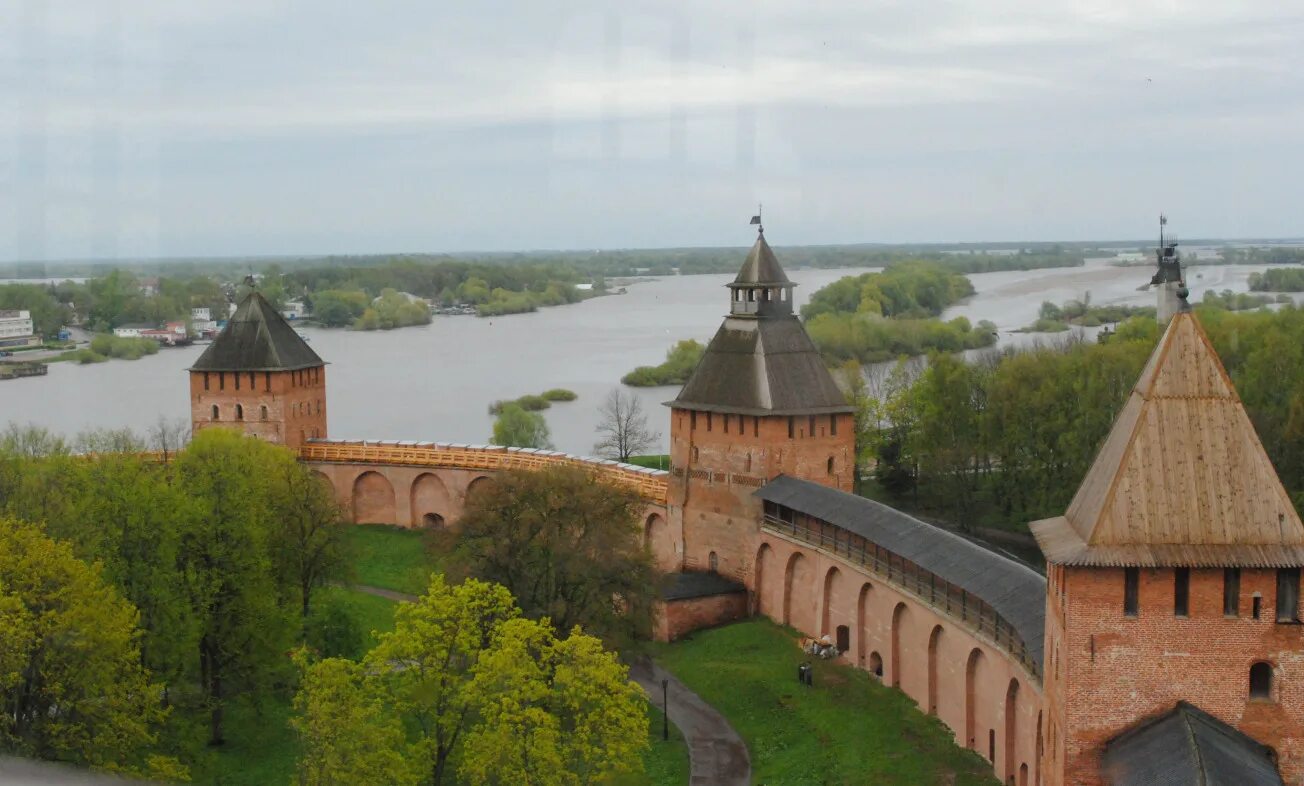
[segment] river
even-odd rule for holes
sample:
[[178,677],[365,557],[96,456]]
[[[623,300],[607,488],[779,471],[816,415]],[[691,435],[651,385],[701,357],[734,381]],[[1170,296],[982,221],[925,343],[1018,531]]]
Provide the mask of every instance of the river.
[[[592,453],[600,404],[622,375],[637,365],[660,363],[672,342],[688,338],[710,340],[728,307],[727,274],[644,279],[626,286],[628,292],[526,314],[489,318],[437,317],[427,326],[372,332],[303,328],[312,346],[328,363],[329,432],[333,438],[418,440],[487,443],[493,424],[486,406],[492,401],[563,386],[579,394],[577,401],[554,404],[545,414],[557,449],[578,454]],[[111,361],[95,365],[52,364],[48,376],[0,382],[1,419],[22,423],[34,423],[71,437],[86,429],[129,427],[143,432],[160,418],[189,418],[187,369],[204,347],[169,348],[136,361]],[[1120,268],[1092,259],[1086,267],[977,274],[970,276],[978,294],[947,310],[943,318],[988,319],[997,325],[1001,344],[1025,342],[1037,337],[1011,332],[1034,321],[1042,300],[1060,303],[1090,290],[1093,303],[1154,303],[1154,293],[1135,291],[1152,274],[1150,267]],[[1207,288],[1246,291],[1248,275],[1270,266],[1196,267],[1187,271],[1195,302]],[[846,275],[862,273],[869,269],[790,270],[798,286],[795,301],[799,306],[817,289]],[[666,449],[668,418],[662,403],[675,397],[676,388],[636,389]]]

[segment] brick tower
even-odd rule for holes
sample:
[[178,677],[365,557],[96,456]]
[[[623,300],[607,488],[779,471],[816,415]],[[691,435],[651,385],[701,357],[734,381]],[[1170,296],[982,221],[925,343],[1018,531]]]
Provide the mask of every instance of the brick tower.
[[[1304,530],[1208,337],[1190,310],[1176,312],[1064,516],[1032,523],[1032,530],[1047,560],[1047,604],[1045,630],[1045,720],[1041,734],[1043,780],[1048,786],[1150,783],[1167,767],[1166,783],[1192,782],[1171,774],[1186,765],[1164,763],[1169,756],[1202,765],[1233,752],[1241,772],[1279,770],[1287,783],[1299,783],[1304,774],[1304,648],[1299,621],[1300,566],[1304,565]],[[1236,783],[1281,782],[1245,779]]]
[[793,310],[793,288],[761,230],[736,279],[729,284],[730,310],[699,364],[671,406],[671,481],[667,503],[682,521],[683,563],[684,570],[712,570],[745,581],[755,557],[761,506],[752,493],[767,481],[784,474],[850,491],[854,481],[854,441],[853,412]]
[[211,427],[233,428],[271,442],[299,448],[308,439],[327,436],[325,363],[257,290],[245,297],[225,327],[189,370],[193,431]]

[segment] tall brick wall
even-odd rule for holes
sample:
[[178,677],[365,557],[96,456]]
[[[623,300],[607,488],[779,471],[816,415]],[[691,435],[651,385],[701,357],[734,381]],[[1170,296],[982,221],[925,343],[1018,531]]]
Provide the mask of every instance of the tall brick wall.
[[[192,428],[195,432],[210,427],[232,428],[267,441],[298,448],[308,439],[327,436],[326,371],[324,366],[293,371],[238,372],[190,371],[190,388]],[[214,417],[213,407],[217,407],[217,418]]]
[[668,501],[673,515],[681,516],[683,539],[683,568],[690,570],[709,569],[711,552],[715,553],[718,572],[746,581],[756,552],[762,507],[752,494],[762,485],[781,473],[851,492],[854,484],[854,428],[852,414],[805,416],[758,416],[700,412],[674,408],[671,414],[670,462],[672,467]]
[[[1104,742],[1147,717],[1171,710],[1178,700],[1186,700],[1276,750],[1285,783],[1295,784],[1304,779],[1304,679],[1304,652],[1301,625],[1276,623],[1276,571],[1242,569],[1238,614],[1224,616],[1222,569],[1191,569],[1189,615],[1181,618],[1174,614],[1174,569],[1140,569],[1138,615],[1124,615],[1124,569],[1053,567],[1054,577],[1048,589],[1046,659],[1047,710],[1054,717],[1044,769],[1049,785],[1093,786],[1102,783],[1098,768]],[[1261,660],[1273,665],[1272,694],[1268,700],[1249,698],[1249,668]],[[1252,617],[1252,600],[1256,592],[1262,600],[1259,620]]]

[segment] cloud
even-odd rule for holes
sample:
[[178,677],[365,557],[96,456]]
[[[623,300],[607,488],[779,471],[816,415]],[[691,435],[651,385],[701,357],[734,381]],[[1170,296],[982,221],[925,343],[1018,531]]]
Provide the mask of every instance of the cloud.
[[[729,229],[708,224],[769,193],[787,208],[794,241],[998,238],[1029,231],[1049,237],[1131,233],[1120,203],[1150,213],[1158,202],[1203,224],[1201,234],[1298,234],[1285,183],[1304,168],[1292,136],[1304,105],[1304,7],[1260,0],[1233,4],[1213,0],[665,3],[489,2],[475,4],[104,0],[43,4],[0,1],[0,257],[140,253],[221,253],[737,242]],[[641,217],[651,207],[663,216],[654,235]],[[1183,193],[1155,185],[1166,180],[1190,184]],[[501,212],[523,217],[504,227]]]

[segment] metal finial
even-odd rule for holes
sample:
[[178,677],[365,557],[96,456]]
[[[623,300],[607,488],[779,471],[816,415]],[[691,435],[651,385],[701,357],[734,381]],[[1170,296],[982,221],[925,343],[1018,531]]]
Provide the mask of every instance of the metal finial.
[[760,203],[758,203],[758,211],[750,220],[749,224],[758,226],[758,233],[763,235],[762,212],[762,207]]

